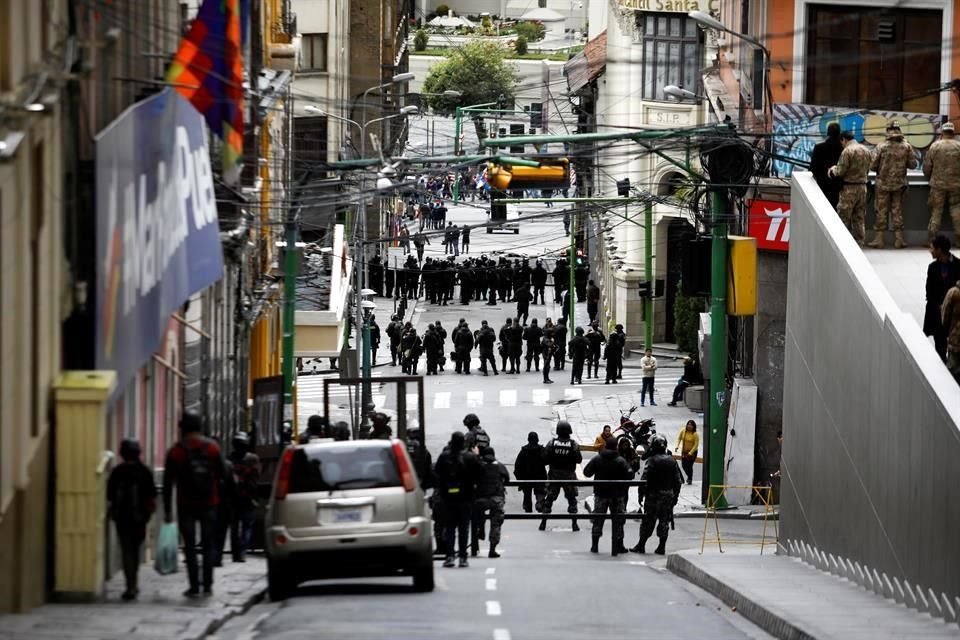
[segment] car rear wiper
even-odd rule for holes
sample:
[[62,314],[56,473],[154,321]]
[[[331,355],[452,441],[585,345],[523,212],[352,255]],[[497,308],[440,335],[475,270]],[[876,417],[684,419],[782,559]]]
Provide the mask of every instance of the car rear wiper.
[[343,488],[347,485],[358,483],[374,483],[369,487],[364,488],[372,488],[388,486],[394,486],[394,483],[389,483],[381,478],[377,477],[368,477],[366,478],[355,478],[338,482],[332,485],[331,484],[332,490]]

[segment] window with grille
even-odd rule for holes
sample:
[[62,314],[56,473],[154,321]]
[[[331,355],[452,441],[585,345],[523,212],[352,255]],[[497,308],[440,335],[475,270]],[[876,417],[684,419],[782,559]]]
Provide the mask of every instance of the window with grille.
[[327,71],[327,54],[328,34],[324,33],[319,33],[315,34],[306,34],[302,35],[301,50],[302,59],[301,62],[301,70],[306,71]]
[[702,53],[701,36],[696,22],[682,14],[645,12],[638,15],[637,20],[642,39],[643,54],[642,65],[643,80],[642,95],[643,99],[667,101],[663,90],[666,85],[676,85],[699,94]]

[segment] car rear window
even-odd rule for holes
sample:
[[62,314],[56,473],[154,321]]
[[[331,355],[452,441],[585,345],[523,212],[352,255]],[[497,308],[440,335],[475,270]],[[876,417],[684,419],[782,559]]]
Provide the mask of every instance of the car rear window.
[[302,448],[295,450],[291,471],[289,489],[290,493],[300,493],[401,486],[402,484],[391,449],[387,447],[326,447],[320,446]]

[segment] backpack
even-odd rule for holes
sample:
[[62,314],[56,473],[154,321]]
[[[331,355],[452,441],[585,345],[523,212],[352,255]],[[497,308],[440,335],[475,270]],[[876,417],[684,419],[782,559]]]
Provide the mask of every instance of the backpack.
[[110,506],[111,518],[116,521],[132,522],[138,524],[146,523],[149,519],[150,515],[145,501],[141,495],[140,483],[131,477],[128,482],[118,482],[115,497]]
[[188,455],[185,481],[183,488],[185,496],[190,502],[205,502],[211,499],[213,487],[213,475],[210,465],[210,460],[206,445],[191,447],[185,446]]
[[441,479],[444,492],[448,495],[460,495],[462,487],[462,470],[464,466],[464,461],[462,451],[449,456],[445,471],[445,476]]

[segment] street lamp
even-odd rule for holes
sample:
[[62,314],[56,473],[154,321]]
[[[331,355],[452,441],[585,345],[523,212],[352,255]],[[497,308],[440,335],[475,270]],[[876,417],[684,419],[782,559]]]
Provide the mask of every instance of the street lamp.
[[665,96],[674,98],[677,100],[700,100],[705,97],[676,85],[667,85],[662,89]]

